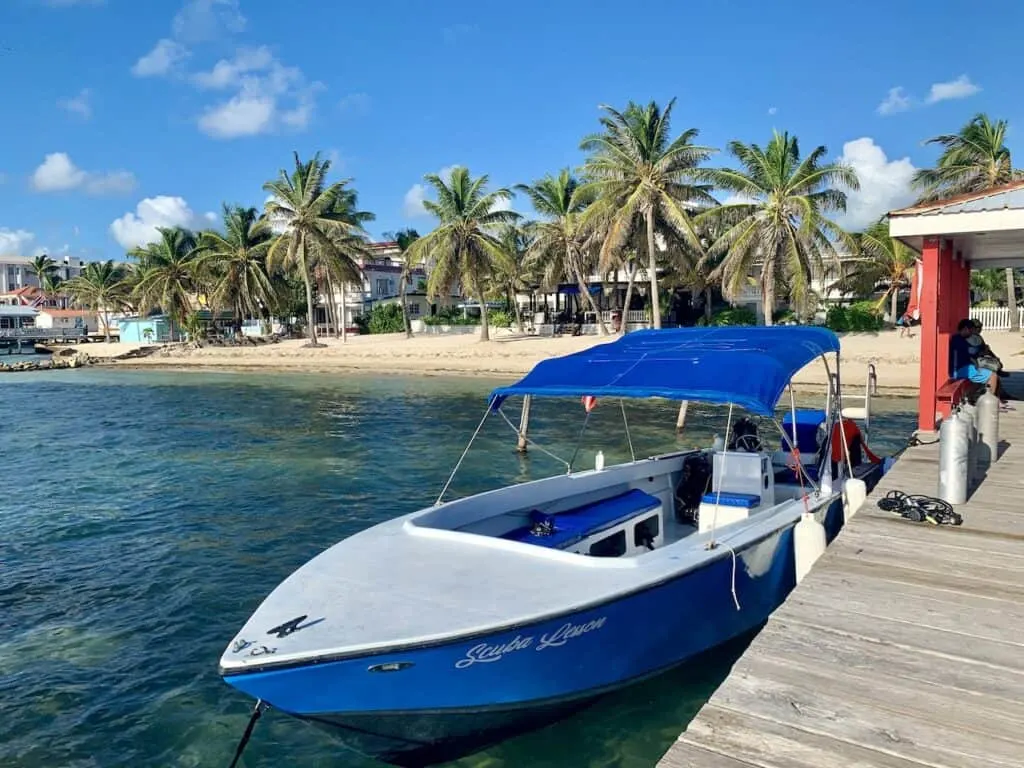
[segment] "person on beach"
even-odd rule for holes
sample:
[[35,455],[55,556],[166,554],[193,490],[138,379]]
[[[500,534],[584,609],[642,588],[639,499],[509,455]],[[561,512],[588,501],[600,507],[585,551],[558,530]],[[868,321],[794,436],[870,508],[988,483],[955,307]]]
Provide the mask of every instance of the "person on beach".
[[976,359],[971,352],[972,348],[968,339],[974,335],[974,321],[965,318],[958,323],[957,333],[952,336],[950,340],[949,360],[950,378],[960,380],[967,380],[976,385],[983,386],[1000,398],[1001,402],[1005,404],[1007,400],[1001,395],[999,378],[992,370],[985,368],[979,368],[976,364]]
[[905,335],[912,338],[913,336],[912,329],[916,323],[915,319],[909,309],[897,320],[896,324],[900,329],[899,337],[904,337]]

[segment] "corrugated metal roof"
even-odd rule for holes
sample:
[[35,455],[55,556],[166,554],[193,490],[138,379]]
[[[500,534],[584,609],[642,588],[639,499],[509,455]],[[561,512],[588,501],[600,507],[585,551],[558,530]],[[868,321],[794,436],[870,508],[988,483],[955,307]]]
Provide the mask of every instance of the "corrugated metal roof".
[[967,201],[955,202],[921,213],[925,215],[965,213],[1013,209],[1024,209],[1024,189],[1015,189],[997,193]]
[[890,212],[890,216],[948,214],[968,212],[1024,209],[1024,179],[981,192],[967,193],[943,200],[920,204]]

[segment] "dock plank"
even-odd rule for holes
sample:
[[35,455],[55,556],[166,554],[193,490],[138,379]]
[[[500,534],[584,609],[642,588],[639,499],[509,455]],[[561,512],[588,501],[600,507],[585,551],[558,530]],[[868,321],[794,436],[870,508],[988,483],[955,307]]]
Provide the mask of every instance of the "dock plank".
[[958,528],[911,523],[877,508],[877,501],[891,490],[928,495],[937,494],[939,446],[925,445],[908,449],[807,577],[756,638],[726,680],[658,764],[667,768],[974,768],[1024,768],[1024,416],[1015,412],[1002,416],[1000,427],[1006,449],[960,509],[965,524]]

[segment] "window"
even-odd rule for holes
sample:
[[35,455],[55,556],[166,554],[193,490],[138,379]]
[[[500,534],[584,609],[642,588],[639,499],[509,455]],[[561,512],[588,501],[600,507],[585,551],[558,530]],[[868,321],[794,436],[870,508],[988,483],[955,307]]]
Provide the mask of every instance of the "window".
[[378,297],[389,296],[389,280],[386,278],[376,278],[376,288],[375,292]]
[[646,547],[653,549],[653,543],[660,533],[659,519],[658,515],[654,515],[642,521],[634,526],[634,547]]
[[408,311],[410,316],[420,316],[420,305],[417,303],[413,303],[408,305]]
[[597,557],[619,557],[626,553],[626,532],[621,530],[616,533],[609,536],[594,543],[590,548],[589,555]]

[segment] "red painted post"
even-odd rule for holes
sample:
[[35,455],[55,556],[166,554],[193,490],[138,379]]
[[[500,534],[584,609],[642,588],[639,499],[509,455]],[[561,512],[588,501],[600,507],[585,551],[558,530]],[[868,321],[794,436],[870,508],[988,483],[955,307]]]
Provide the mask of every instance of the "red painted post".
[[922,264],[920,318],[919,421],[919,429],[923,431],[934,431],[936,423],[936,389],[938,319],[937,306],[939,275],[939,239],[934,237],[924,238],[921,256]]
[[[936,356],[935,385],[937,390],[948,379],[949,367],[949,350],[950,340],[961,317],[957,316],[955,302],[958,290],[954,287],[955,273],[954,255],[951,240],[942,240],[940,244],[939,259],[939,283],[936,297],[938,320],[938,331],[936,339]],[[943,409],[942,416],[946,419],[950,414]]]

